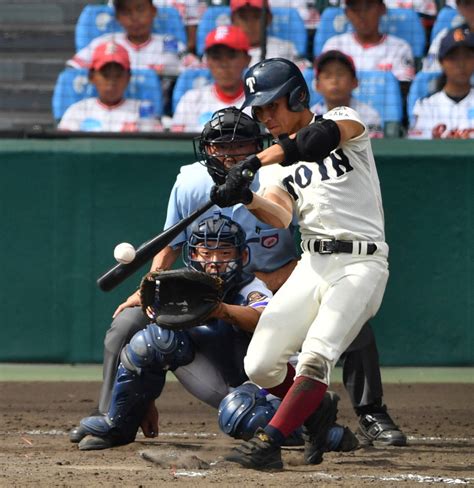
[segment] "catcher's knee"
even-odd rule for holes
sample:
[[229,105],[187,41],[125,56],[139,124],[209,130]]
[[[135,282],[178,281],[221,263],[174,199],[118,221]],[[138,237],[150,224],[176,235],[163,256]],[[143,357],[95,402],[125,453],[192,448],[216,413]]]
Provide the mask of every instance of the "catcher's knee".
[[253,437],[255,430],[259,427],[265,427],[271,419],[278,408],[279,400],[268,400],[264,392],[257,386],[251,383],[245,383],[237,388],[226,396],[220,403],[218,413],[218,421],[220,429],[228,435],[236,439],[242,439],[247,440]]
[[323,383],[329,385],[331,371],[332,371],[332,362],[317,352],[306,351],[301,353],[298,358],[298,363],[296,369],[296,376],[305,376]]
[[164,329],[155,324],[149,324],[146,329],[140,331],[134,335],[129,344],[124,347],[121,354],[121,360],[125,367],[132,371],[139,371],[145,367],[150,367],[168,370],[173,370],[180,366],[188,365],[194,358],[194,349],[187,333],[183,331],[173,331],[168,329]]

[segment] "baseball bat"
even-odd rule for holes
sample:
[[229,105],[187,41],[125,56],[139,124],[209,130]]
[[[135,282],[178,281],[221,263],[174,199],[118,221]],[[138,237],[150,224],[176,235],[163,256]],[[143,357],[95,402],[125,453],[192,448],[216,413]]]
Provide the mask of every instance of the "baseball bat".
[[109,291],[113,289],[138,270],[143,265],[154,257],[157,253],[163,249],[179,234],[196,219],[214,205],[210,200],[205,204],[183,219],[150,240],[144,243],[136,250],[136,254],[134,260],[127,264],[117,264],[97,279],[97,283],[100,289],[104,291]]

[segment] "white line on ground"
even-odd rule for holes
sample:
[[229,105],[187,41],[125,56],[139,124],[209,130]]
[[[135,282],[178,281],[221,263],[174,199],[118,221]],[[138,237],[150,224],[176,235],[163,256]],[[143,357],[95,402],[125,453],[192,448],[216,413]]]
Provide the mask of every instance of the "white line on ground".
[[415,474],[405,474],[386,476],[358,475],[333,475],[322,472],[317,472],[310,475],[311,478],[324,479],[333,479],[337,480],[350,479],[355,479],[379,481],[397,481],[401,482],[412,481],[419,483],[432,483],[455,484],[465,485],[471,483],[474,479],[474,478],[455,478],[431,476],[427,476]]

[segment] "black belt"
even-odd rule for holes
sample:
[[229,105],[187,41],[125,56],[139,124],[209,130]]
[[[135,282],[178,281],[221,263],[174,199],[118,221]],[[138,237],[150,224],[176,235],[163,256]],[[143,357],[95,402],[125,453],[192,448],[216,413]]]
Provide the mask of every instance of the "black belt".
[[[362,254],[362,244],[359,242],[336,240],[327,239],[315,240],[307,240],[305,244],[309,251],[312,252],[321,254],[344,253],[353,253],[355,245],[356,254]],[[373,255],[377,249],[377,244],[368,242],[367,245],[367,250],[366,255]]]

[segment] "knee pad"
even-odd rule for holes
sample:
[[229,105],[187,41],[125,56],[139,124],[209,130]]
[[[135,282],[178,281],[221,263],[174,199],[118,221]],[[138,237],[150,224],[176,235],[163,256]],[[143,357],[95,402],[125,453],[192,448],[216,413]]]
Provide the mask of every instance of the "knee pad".
[[302,352],[299,356],[297,365],[296,376],[306,376],[310,378],[321,382],[327,385],[329,385],[331,370],[332,372],[332,364],[330,360],[318,353],[314,352]]
[[121,361],[128,370],[140,372],[142,368],[151,367],[154,369],[173,370],[180,366],[188,364],[194,359],[194,349],[188,335],[185,331],[174,331],[162,328],[156,324],[149,324],[146,329],[141,330],[133,336],[129,344],[124,347],[121,354]]
[[242,439],[247,440],[253,437],[255,430],[259,427],[265,427],[274,415],[279,404],[279,400],[267,400],[266,393],[257,386],[251,383],[244,383],[229,394],[220,402],[218,413],[218,421],[220,429],[225,433],[236,439]]

